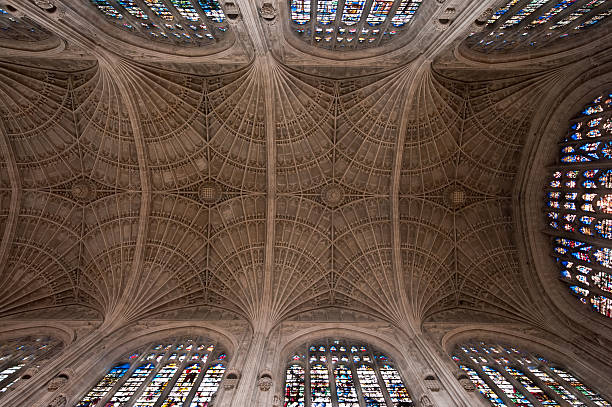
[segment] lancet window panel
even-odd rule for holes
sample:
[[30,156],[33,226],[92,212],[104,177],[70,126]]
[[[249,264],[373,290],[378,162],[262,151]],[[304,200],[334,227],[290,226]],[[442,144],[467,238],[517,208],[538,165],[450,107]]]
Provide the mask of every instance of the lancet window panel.
[[510,52],[516,50],[533,50],[548,47],[554,42],[562,45],[577,36],[582,35],[589,29],[602,25],[612,13],[612,0],[508,0],[490,16],[483,31],[471,33],[467,41],[468,46],[480,52],[491,53]]
[[395,406],[399,404],[412,406],[413,402],[399,372],[392,361],[383,353],[369,345],[348,340],[334,339],[324,339],[298,348],[287,362],[285,373],[284,396],[284,407],[332,407]]
[[348,0],[341,2],[337,0],[289,0],[289,7],[291,24],[298,37],[312,45],[323,48],[337,50],[345,50],[360,49],[379,46],[398,36],[401,32],[408,28],[415,16],[423,0]]
[[0,399],[12,387],[17,385],[26,371],[30,368],[35,368],[41,366],[44,361],[51,358],[61,351],[63,345],[59,340],[49,337],[44,336],[38,337],[29,336],[8,340],[0,344]]
[[611,406],[610,402],[605,399],[602,395],[587,385],[567,369],[536,354],[514,347],[501,344],[474,341],[456,347],[452,357],[462,371],[473,383],[478,391],[489,404],[496,407],[509,406],[581,406]]
[[134,33],[149,40],[164,42],[175,45],[188,46],[200,46],[211,45],[223,39],[229,27],[223,10],[218,0],[145,0],[138,2],[131,0],[90,0],[92,5],[100,12],[106,16],[108,20],[123,29]]
[[76,405],[78,407],[92,407],[96,406],[115,407],[145,406],[153,407],[186,406],[199,407],[208,405],[216,393],[225,374],[228,357],[223,348],[210,339],[199,337],[189,338],[169,339],[151,344],[129,353],[117,360],[104,376],[87,391]]
[[547,232],[551,234],[552,253],[559,270],[559,278],[566,283],[570,293],[593,310],[607,317],[612,317],[612,93],[606,93],[598,97],[586,105],[574,119],[570,120],[567,133],[560,141],[558,163],[553,166],[546,190],[545,203],[546,220],[548,225]]

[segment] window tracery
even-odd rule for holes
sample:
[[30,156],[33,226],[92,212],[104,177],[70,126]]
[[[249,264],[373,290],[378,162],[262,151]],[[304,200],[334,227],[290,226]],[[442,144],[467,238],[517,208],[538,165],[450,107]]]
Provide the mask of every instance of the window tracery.
[[107,407],[148,406],[172,406],[181,405],[195,407],[207,405],[217,391],[226,369],[227,354],[210,340],[203,338],[184,338],[176,340],[171,339],[152,344],[122,357],[83,397],[76,407],[91,407],[103,405]]
[[548,229],[552,231],[553,254],[560,269],[560,279],[567,284],[571,293],[594,310],[608,317],[612,317],[612,216],[612,161],[612,94],[601,95],[584,107],[580,114],[570,122],[568,134],[560,143],[560,163],[553,170],[546,195]]
[[22,374],[30,367],[38,367],[41,361],[51,357],[61,350],[62,346],[61,342],[55,339],[48,337],[23,337],[4,342],[0,346],[0,398],[11,387],[17,384]]
[[559,406],[567,403],[572,406],[596,405],[601,406],[612,405],[598,393],[587,386],[566,369],[535,354],[517,348],[504,345],[481,342],[471,342],[457,347],[452,358],[490,404],[497,407],[512,405],[521,406]]
[[367,345],[343,340],[328,339],[318,341],[300,349],[291,357],[287,364],[285,378],[285,396],[284,407],[331,407],[390,406],[402,402],[406,405],[413,405],[412,400],[398,372],[388,357]]
[[24,41],[31,42],[42,41],[50,38],[52,34],[37,24],[26,17],[22,18],[18,18],[11,14],[7,9],[0,7],[0,40],[15,41]]
[[315,7],[313,0],[290,0],[291,21],[293,28],[300,38],[312,45],[328,49],[345,50],[356,49],[381,45],[393,38],[406,26],[412,21],[420,5],[423,0],[348,0],[339,3],[338,0],[318,0]]
[[108,0],[91,0],[92,4],[110,20],[123,29],[153,40],[186,46],[202,46],[212,44],[223,39],[228,27],[223,10],[218,0],[154,0],[143,0],[143,8],[135,0],[118,0],[115,5]]
[[565,41],[598,24],[612,13],[611,0],[589,0],[585,1],[571,0],[510,0],[502,7],[493,13],[482,32],[471,34],[467,41],[468,46],[478,51],[488,53],[505,52],[524,49],[539,49],[555,41]]

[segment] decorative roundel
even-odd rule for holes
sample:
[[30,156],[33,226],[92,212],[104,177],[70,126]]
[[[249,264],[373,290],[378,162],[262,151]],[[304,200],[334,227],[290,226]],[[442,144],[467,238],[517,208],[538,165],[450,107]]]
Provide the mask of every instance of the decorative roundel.
[[342,187],[336,184],[332,184],[323,188],[321,192],[321,198],[324,203],[330,207],[334,207],[339,206],[342,202],[344,198],[344,191]]
[[133,0],[90,0],[96,8],[106,16],[108,20],[116,24],[121,28],[151,40],[184,46],[202,46],[211,45],[223,39],[229,27],[227,23],[225,14],[218,0],[144,0],[140,2]]
[[465,189],[458,186],[453,186],[447,190],[446,195],[446,199],[449,205],[453,208],[457,208],[461,207],[465,204],[467,196]]
[[80,202],[87,202],[92,200],[95,196],[96,190],[95,185],[91,182],[87,180],[80,180],[73,183],[71,189],[71,194],[74,199]]
[[289,0],[291,22],[293,29],[302,40],[318,47],[337,50],[348,50],[374,47],[384,44],[398,35],[405,30],[413,19],[420,5],[423,0],[347,0],[343,2],[336,0]]
[[594,310],[608,317],[612,317],[612,93],[598,97],[586,106],[576,118],[571,121],[568,135],[560,142],[560,158],[552,173],[546,193],[546,215],[549,228],[552,232],[553,254],[560,269],[560,279],[568,285],[570,292]]
[[222,190],[216,182],[212,181],[205,181],[200,187],[198,191],[198,195],[201,202],[205,204],[210,205],[217,203],[221,199],[222,195]]
[[[476,21],[474,26],[479,28],[469,36],[466,42],[471,49],[485,53],[496,53],[518,51],[546,50],[553,42],[561,44],[567,43],[572,38],[580,36],[586,41],[593,40],[595,33],[590,30],[596,30],[608,16],[612,15],[612,11],[607,0],[509,0],[505,5],[490,15],[484,16]],[[591,34],[585,38],[583,33],[588,30]]]

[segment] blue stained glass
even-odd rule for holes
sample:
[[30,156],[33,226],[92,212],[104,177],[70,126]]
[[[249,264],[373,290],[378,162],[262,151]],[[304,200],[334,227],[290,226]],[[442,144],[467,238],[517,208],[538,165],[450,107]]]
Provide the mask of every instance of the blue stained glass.
[[495,383],[498,388],[502,390],[515,405],[520,406],[533,406],[522,393],[521,393],[496,370],[488,366],[482,366],[484,373],[488,375],[491,380]]
[[117,0],[119,4],[125,8],[130,14],[138,18],[143,19],[148,19],[148,17],[141,8],[137,6],[133,0]]
[[392,25],[396,27],[402,26],[410,22],[416,13],[420,5],[422,0],[402,0],[396,12],[391,21]]
[[517,12],[507,20],[502,26],[503,30],[518,24],[527,16],[531,14],[535,11],[550,0],[531,0],[527,5]]
[[358,23],[361,17],[365,3],[365,0],[345,0],[345,2],[342,17],[342,22],[349,26]]
[[322,24],[325,25],[329,24],[335,20],[337,10],[338,0],[319,0],[317,3],[317,21]]
[[173,5],[182,16],[186,19],[194,22],[200,20],[200,16],[192,5],[190,0],[171,0]]
[[121,364],[110,369],[110,371],[86,394],[76,406],[77,407],[94,407],[114,386],[123,375],[127,372],[130,367],[130,364]]
[[379,406],[385,406],[385,401],[381,390],[375,373],[372,367],[362,364],[357,367],[357,373],[366,405],[374,407]]
[[291,0],[291,17],[294,22],[301,25],[306,24],[310,20],[311,6],[311,0]]
[[372,4],[370,12],[367,19],[367,23],[371,26],[375,26],[380,24],[385,21],[392,7],[394,0],[374,0]]
[[104,407],[119,407],[125,405],[131,398],[146,379],[154,368],[154,364],[147,364],[139,367],[135,370],[122,386],[118,389],[110,400]]
[[492,24],[498,19],[509,11],[513,6],[517,4],[520,0],[511,0],[502,8],[496,11],[488,21],[488,24]]
[[556,4],[548,11],[542,15],[533,20],[530,24],[531,26],[547,23],[553,17],[557,15],[564,10],[576,2],[578,0],[562,0]]
[[345,365],[341,364],[334,369],[334,373],[337,392],[338,400],[338,407],[359,407],[359,402],[355,388],[351,371],[352,370]]
[[106,15],[113,18],[118,19],[122,19],[123,15],[116,10],[107,0],[92,0],[94,4],[101,11]]
[[211,20],[215,22],[222,23],[225,19],[225,15],[218,1],[216,0],[199,0],[199,3],[207,17]]
[[565,400],[569,402],[573,406],[580,406],[584,403],[579,402],[575,396],[562,386],[553,378],[547,373],[535,367],[528,367],[529,371],[536,377],[558,394]]
[[[408,403],[412,403],[410,396],[399,374],[396,369],[389,365],[385,364],[380,370],[381,375],[388,391],[392,402],[396,403],[403,402]],[[382,360],[386,360],[386,357],[380,355],[380,358],[385,358]]]
[[172,362],[167,364],[159,370],[153,379],[149,384],[135,403],[135,406],[142,407],[153,407],[177,371],[179,366],[175,363]]
[[168,21],[173,20],[174,17],[164,4],[159,0],[144,0],[145,4],[161,18]]
[[612,9],[609,9],[605,11],[598,14],[592,18],[585,22],[574,28],[576,29],[582,29],[587,28],[598,23],[607,17],[611,15],[612,15]]
[[502,400],[486,383],[478,374],[477,372],[470,368],[464,365],[460,365],[460,368],[466,372],[469,378],[474,384],[481,394],[487,398],[494,407],[507,407]]
[[606,401],[597,393],[593,391],[585,385],[574,376],[568,372],[562,369],[554,367],[551,367],[551,370],[561,378],[567,382],[573,387],[581,393],[585,395],[588,399],[594,402],[599,406],[610,406],[610,404]]

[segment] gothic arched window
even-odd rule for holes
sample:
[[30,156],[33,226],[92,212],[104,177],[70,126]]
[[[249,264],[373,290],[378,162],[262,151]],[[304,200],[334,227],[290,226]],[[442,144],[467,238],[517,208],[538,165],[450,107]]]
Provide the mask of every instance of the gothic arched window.
[[469,46],[481,52],[502,52],[517,49],[534,49],[549,46],[552,41],[565,41],[597,25],[612,13],[607,0],[509,0],[486,21],[479,22],[486,25],[483,32],[472,34],[468,40]]
[[580,406],[590,405],[605,406],[612,406],[601,395],[587,386],[573,374],[563,367],[534,354],[510,346],[480,342],[470,342],[457,347],[452,358],[465,373],[485,399],[492,405],[497,407],[506,406],[559,406],[563,405]]
[[423,0],[348,0],[341,2],[334,0],[289,0],[291,24],[300,38],[313,45],[330,49],[350,50],[381,45],[394,37],[411,22]]
[[43,359],[48,359],[61,350],[62,346],[61,342],[55,339],[47,337],[24,337],[16,339],[10,340],[0,344],[0,397],[12,386],[18,382],[28,368],[34,367],[38,367]]
[[285,379],[285,396],[284,407],[336,407],[384,406],[394,407],[399,403],[408,406],[414,405],[399,373],[387,356],[367,345],[350,341],[329,339],[315,342],[296,351],[287,363]]
[[560,269],[560,277],[568,286],[572,294],[601,314],[612,318],[612,139],[612,93],[597,98],[583,108],[577,117],[571,120],[568,133],[560,143],[560,162],[555,167],[547,189],[547,222],[553,235],[552,240],[555,259]]
[[226,353],[212,342],[202,338],[170,340],[158,342],[126,355],[118,361],[113,366],[98,383],[93,386],[78,403],[76,407],[86,407],[103,406],[107,407],[148,406],[183,406],[198,407],[208,405],[217,391],[225,372],[227,357]]
[[91,0],[93,4],[113,22],[123,29],[133,32],[149,39],[176,44],[191,46],[201,46],[214,43],[222,39],[228,28],[224,13],[219,2],[215,0],[200,0],[196,1],[184,0],[144,0],[141,7],[137,1],[131,0],[117,0],[115,4],[108,0]]

